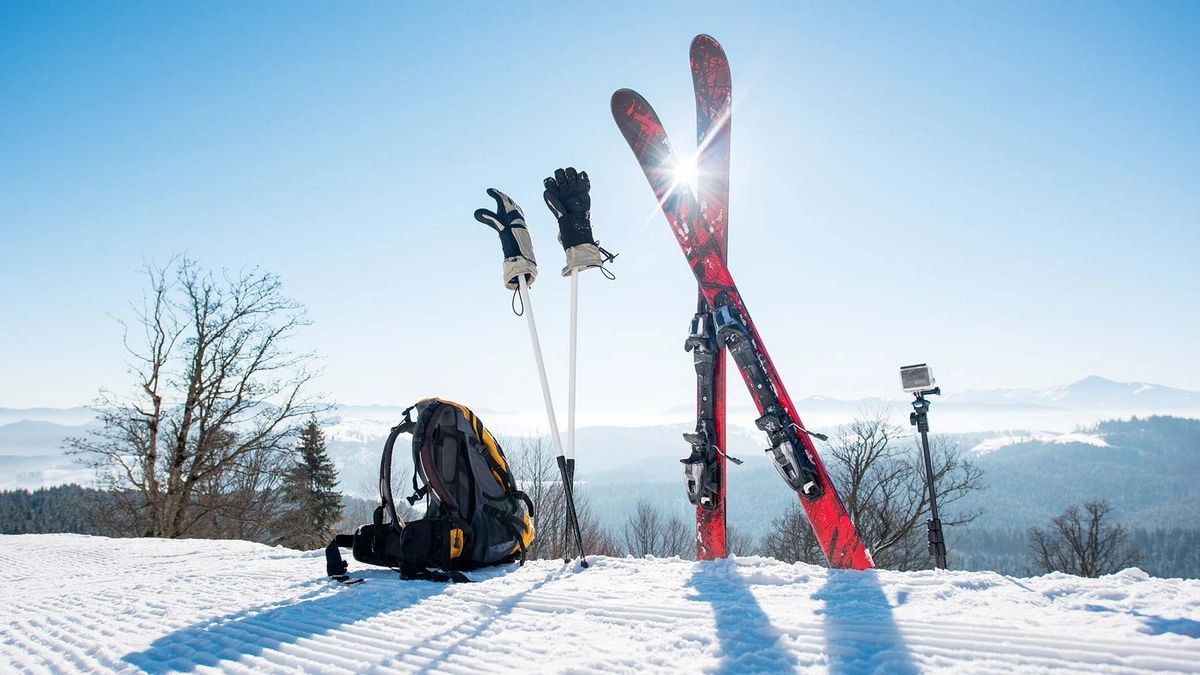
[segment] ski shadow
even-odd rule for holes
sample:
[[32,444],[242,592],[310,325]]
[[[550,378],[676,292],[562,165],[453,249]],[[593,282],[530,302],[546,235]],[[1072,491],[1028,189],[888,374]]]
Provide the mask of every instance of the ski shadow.
[[[216,668],[289,645],[328,631],[385,613],[413,606],[425,599],[445,592],[449,584],[424,581],[401,581],[396,573],[389,570],[360,570],[355,575],[367,580],[367,584],[344,587],[332,595],[321,594],[333,580],[314,581],[311,596],[285,605],[250,608],[189,626],[160,637],[145,650],[126,654],[121,660],[152,675],[171,672],[189,672],[201,668]],[[376,584],[388,586],[375,592],[361,592]]]
[[1123,610],[1092,604],[1086,604],[1083,609],[1090,612],[1102,612],[1131,615],[1143,620],[1140,632],[1152,635],[1161,635],[1165,633],[1172,633],[1186,637],[1200,639],[1200,621],[1184,618],[1169,618],[1159,615],[1147,614],[1134,610]]
[[793,652],[778,644],[783,633],[774,627],[732,562],[728,561],[723,564],[700,564],[688,583],[698,594],[691,599],[709,604],[712,608],[716,626],[716,635],[723,656],[715,672],[736,673],[794,672],[799,664]]
[[1134,612],[1134,614],[1145,619],[1143,632],[1153,635],[1161,635],[1168,632],[1186,637],[1200,639],[1200,621],[1184,618],[1168,618],[1156,615],[1147,615]]
[[896,625],[891,607],[873,570],[858,571],[829,569],[824,587],[811,597],[825,602],[825,608],[817,612],[825,617],[825,650],[831,674],[844,675],[864,673],[914,674],[920,672]]

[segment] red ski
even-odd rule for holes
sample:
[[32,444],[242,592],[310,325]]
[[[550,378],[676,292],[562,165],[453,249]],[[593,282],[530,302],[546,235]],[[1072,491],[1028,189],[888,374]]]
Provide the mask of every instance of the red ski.
[[642,168],[685,255],[700,286],[700,290],[713,313],[718,342],[728,348],[762,415],[755,424],[768,434],[771,444],[766,453],[782,476],[797,493],[829,564],[836,568],[868,569],[874,566],[793,405],[738,292],[725,261],[723,238],[718,238],[703,215],[700,204],[684,181],[679,180],[683,173],[663,127],[650,105],[638,93],[624,88],[615,92],[610,103],[614,119]]
[[[726,557],[726,462],[725,351],[716,340],[711,321],[711,309],[701,289],[698,294],[697,312],[688,344],[694,354],[697,371],[697,423],[695,432],[686,438],[693,444],[693,454],[685,461],[701,462],[701,475],[694,468],[688,472],[689,496],[696,504],[697,560],[710,560]],[[697,186],[701,214],[716,243],[722,258],[727,261],[727,242],[732,86],[728,60],[721,45],[709,35],[697,35],[691,43],[690,64],[694,87],[697,116]]]

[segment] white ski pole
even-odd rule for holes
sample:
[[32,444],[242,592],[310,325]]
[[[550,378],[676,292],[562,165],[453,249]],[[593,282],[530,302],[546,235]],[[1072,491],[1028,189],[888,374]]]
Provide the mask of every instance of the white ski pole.
[[520,297],[522,301],[537,367],[546,410],[551,430],[552,440],[554,444],[557,456],[562,460],[564,453],[554,410],[535,320],[529,294],[529,289],[524,275],[519,275],[518,280]]
[[566,456],[570,475],[573,479],[576,421],[576,381],[577,347],[578,299],[578,269],[571,271],[571,295],[569,340],[568,409],[568,435]]
[[[578,301],[578,269],[572,269],[571,274],[571,292],[569,346],[568,401],[568,419],[566,465],[566,480],[573,486],[575,464],[576,398],[577,333]],[[568,538],[573,523],[567,521],[566,525]]]
[[573,496],[573,486],[571,482],[554,411],[535,321],[529,294],[529,290],[524,275],[519,275],[518,280],[518,287],[525,313],[539,375],[546,410],[551,430],[552,439],[557,453],[557,458],[567,503],[567,511],[566,516],[568,524],[573,523],[577,546],[580,554],[581,566],[587,568],[587,563]]
[[[572,485],[567,473],[567,464],[563,452],[562,443],[554,411],[528,288],[537,277],[536,259],[522,210],[509,196],[495,188],[488,188],[486,193],[496,201],[496,212],[484,208],[478,209],[473,213],[476,220],[490,227],[498,233],[504,253],[503,277],[506,288],[518,290],[529,330],[545,406],[562,478],[567,509],[566,521],[575,525],[574,530],[582,567],[587,567],[582,536],[576,515]],[[565,542],[570,539],[569,531],[564,541],[564,552],[569,547]]]

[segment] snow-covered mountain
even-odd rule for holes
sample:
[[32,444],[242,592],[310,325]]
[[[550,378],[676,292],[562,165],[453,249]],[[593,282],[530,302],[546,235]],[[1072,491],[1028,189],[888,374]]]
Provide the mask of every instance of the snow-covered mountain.
[[1148,410],[1158,412],[1195,409],[1200,410],[1200,393],[1142,382],[1116,382],[1097,376],[1091,376],[1073,383],[1042,389],[1005,389],[981,391],[972,390],[947,394],[946,401],[991,405],[1018,404],[1086,410]]
[[696,563],[675,559],[591,557],[589,569],[556,561],[532,561],[470,573],[476,583],[452,584],[402,580],[394,572],[350,562],[350,573],[367,581],[349,587],[326,579],[322,551],[303,552],[233,541],[111,539],[73,535],[0,536],[0,583],[11,601],[0,603],[0,673],[97,673],[237,672],[242,673],[693,673],[1195,673],[1200,660],[1200,581],[1151,578],[1136,568],[1093,580],[1058,574],[1018,579],[989,572],[902,572],[833,570],[754,557]]
[[92,409],[85,407],[74,407],[70,408],[0,408],[0,425],[6,425],[23,421],[48,423],[67,426],[80,426],[92,422],[96,416]]

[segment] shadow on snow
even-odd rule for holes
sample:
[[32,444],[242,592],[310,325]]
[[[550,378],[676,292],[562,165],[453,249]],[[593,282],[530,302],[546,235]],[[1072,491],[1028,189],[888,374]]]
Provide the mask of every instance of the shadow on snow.
[[[239,661],[245,657],[259,655],[322,633],[378,615],[412,606],[427,598],[444,592],[448,585],[434,582],[401,582],[394,572],[382,570],[362,570],[356,574],[368,580],[366,584],[342,588],[337,593],[301,600],[280,606],[251,608],[189,626],[157,639],[146,650],[125,655],[123,660],[151,674],[194,670],[199,667],[220,667],[222,663]],[[369,593],[368,588],[380,582],[396,582],[384,590]],[[321,580],[320,591],[335,581]]]
[[1184,618],[1170,618],[1153,614],[1147,614],[1134,610],[1120,610],[1100,605],[1089,604],[1084,607],[1088,612],[1104,612],[1130,615],[1143,620],[1141,632],[1151,635],[1161,635],[1165,633],[1173,633],[1187,637],[1200,639],[1200,621]]
[[[424,581],[401,581],[396,573],[388,570],[356,570],[355,575],[369,580],[367,585],[341,588],[335,593],[306,598],[280,606],[251,608],[189,626],[157,639],[146,650],[125,655],[123,660],[153,675],[170,672],[189,672],[201,667],[215,667],[271,652],[376,616],[413,607],[428,598],[444,593],[455,585]],[[564,573],[559,572],[506,599],[486,616],[462,624],[422,642],[429,644],[444,643],[452,637],[456,639],[434,658],[424,653],[419,660],[425,665],[416,672],[426,672],[451,658],[467,643],[480,635],[488,623],[499,614],[511,612],[525,595]],[[394,653],[360,653],[366,667],[401,664],[408,655],[403,649]],[[322,593],[332,581],[322,580],[316,593]],[[481,581],[505,574],[490,574]]]
[[750,591],[734,562],[729,561],[716,564],[700,564],[688,584],[698,592],[692,599],[712,605],[716,629],[716,636],[721,648],[722,659],[718,667],[719,672],[741,673],[758,672],[793,672],[797,666],[796,656],[789,650],[778,645],[782,633],[772,625],[768,617]]
[[825,649],[830,673],[847,675],[861,673],[915,673],[919,672],[897,628],[891,607],[880,585],[875,570],[858,571],[829,569],[824,587],[812,597],[825,602],[825,608],[817,611],[825,617]]
[[[825,607],[816,613],[824,617],[824,650],[830,673],[846,675],[858,673],[914,673],[918,670],[896,626],[891,608],[874,571],[827,570],[826,584],[812,598],[824,602]],[[794,672],[799,666],[797,655],[780,639],[786,632],[775,627],[750,591],[736,564],[731,562],[726,564],[701,565],[691,578],[690,584],[698,593],[695,599],[712,605],[722,657],[717,670],[721,672]],[[791,639],[806,639],[793,635]]]

